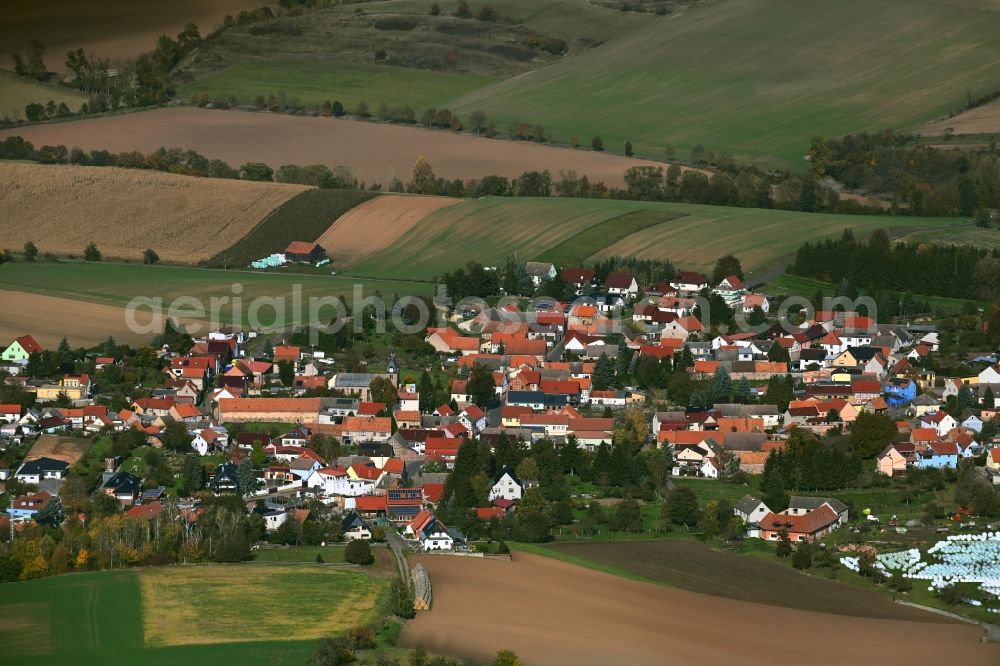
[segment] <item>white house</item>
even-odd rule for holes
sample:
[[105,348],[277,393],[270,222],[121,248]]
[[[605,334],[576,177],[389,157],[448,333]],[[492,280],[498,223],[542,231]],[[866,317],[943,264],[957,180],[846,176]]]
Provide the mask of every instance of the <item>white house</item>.
[[501,473],[494,481],[489,494],[489,499],[491,502],[497,499],[520,500],[522,496],[524,488],[521,482],[511,470],[504,468]]
[[354,511],[350,511],[344,518],[341,525],[343,537],[347,541],[358,540],[371,540],[372,536],[372,531],[369,525]]
[[10,423],[12,424],[18,421],[20,417],[21,406],[17,404],[5,404],[0,406],[0,422]]
[[996,364],[988,367],[978,374],[979,384],[993,384],[1000,383],[1000,364]]
[[304,480],[306,486],[312,488],[321,488],[326,496],[335,496],[354,497],[372,494],[376,484],[371,480],[361,478],[351,479],[346,470],[340,467],[314,469]]

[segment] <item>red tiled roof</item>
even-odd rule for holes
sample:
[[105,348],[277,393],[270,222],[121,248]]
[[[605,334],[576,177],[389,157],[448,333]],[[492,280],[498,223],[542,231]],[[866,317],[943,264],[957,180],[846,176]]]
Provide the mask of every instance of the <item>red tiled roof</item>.
[[635,278],[631,273],[614,272],[610,272],[605,280],[605,285],[607,288],[626,289],[630,288]]
[[28,335],[17,337],[16,340],[25,352],[29,353],[41,353],[44,349],[32,336]]
[[358,416],[374,416],[386,409],[386,404],[379,402],[361,402],[358,407]]
[[540,391],[547,394],[556,394],[575,395],[580,393],[580,383],[575,380],[541,380],[539,387]]
[[293,241],[288,246],[285,251],[286,254],[310,254],[315,248],[319,247],[318,244],[314,243],[299,241]]
[[362,495],[355,498],[355,509],[364,512],[384,512],[387,510],[386,495]]
[[259,412],[319,413],[321,403],[320,398],[224,398],[219,401],[219,409],[221,413]]
[[826,504],[805,514],[795,515],[769,513],[757,522],[761,528],[770,531],[776,531],[782,528],[787,529],[789,534],[797,534],[812,535],[835,522],[838,518],[837,513]]
[[344,432],[387,433],[391,432],[391,419],[388,417],[369,417],[355,416],[355,417],[345,417],[342,424]]

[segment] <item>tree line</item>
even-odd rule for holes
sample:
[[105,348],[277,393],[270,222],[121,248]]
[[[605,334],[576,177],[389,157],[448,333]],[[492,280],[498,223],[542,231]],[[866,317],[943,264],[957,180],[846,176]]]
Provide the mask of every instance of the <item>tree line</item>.
[[928,145],[924,138],[887,129],[880,132],[849,134],[836,141],[815,136],[808,154],[812,174],[817,178],[831,176],[847,187],[883,193],[891,199],[894,214],[939,215],[972,217],[981,211],[985,214],[990,209],[1000,208],[1000,166],[995,139],[991,139],[985,147],[965,150],[946,150]]
[[857,240],[849,229],[840,238],[804,243],[797,252],[795,261],[789,268],[789,273],[835,283],[846,281],[858,288],[877,290],[893,284],[905,284],[912,291],[923,294],[965,299],[995,299],[1000,293],[1000,248],[990,250],[969,246],[910,243],[891,243],[885,230],[875,230],[868,242]]

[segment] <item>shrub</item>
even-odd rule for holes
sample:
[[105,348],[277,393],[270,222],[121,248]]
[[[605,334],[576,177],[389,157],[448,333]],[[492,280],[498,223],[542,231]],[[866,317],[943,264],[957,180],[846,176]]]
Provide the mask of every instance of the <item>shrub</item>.
[[792,564],[796,569],[804,570],[810,568],[813,564],[812,545],[808,542],[801,542],[798,546],[793,557]]
[[400,16],[387,16],[375,20],[373,26],[379,30],[389,30],[406,31],[413,30],[418,25],[418,21],[411,18]]
[[345,552],[345,558],[348,563],[362,565],[369,565],[374,562],[374,558],[371,552],[370,544],[364,540],[352,540],[347,546]]
[[102,256],[95,243],[91,242],[86,247],[84,251],[84,261],[96,262],[101,261]]
[[143,263],[146,264],[151,265],[159,262],[160,259],[157,253],[151,248],[147,248],[143,254]]

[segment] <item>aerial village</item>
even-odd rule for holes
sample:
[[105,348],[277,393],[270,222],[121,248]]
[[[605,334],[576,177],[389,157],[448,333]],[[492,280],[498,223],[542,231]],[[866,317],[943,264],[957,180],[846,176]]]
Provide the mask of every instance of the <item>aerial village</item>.
[[[805,544],[834,533],[903,527],[898,519],[837,498],[839,488],[886,488],[910,477],[975,489],[1000,484],[1000,365],[991,350],[941,364],[942,333],[929,321],[889,322],[841,306],[775,318],[781,300],[750,289],[742,278],[683,271],[653,284],[641,284],[632,273],[526,263],[522,273],[536,290],[558,281],[569,298],[526,299],[472,311],[435,300],[438,322],[413,336],[373,331],[329,335],[310,345],[300,336],[221,327],[196,340],[170,324],[153,347],[132,350],[113,341],[92,350],[45,349],[28,334],[2,347],[3,402],[0,406],[0,478],[6,485],[6,510],[0,535],[17,540],[32,521],[87,520],[90,511],[143,521],[169,514],[193,525],[219,497],[244,510],[253,534],[240,548],[253,549],[300,543],[387,541],[421,552],[503,554],[503,540],[536,541],[617,532],[638,536],[673,528],[715,530],[726,538]],[[928,525],[997,514],[996,491],[958,505],[926,508]],[[700,302],[754,323],[754,332],[722,333]],[[692,478],[703,488],[734,486],[739,502],[704,501],[713,491],[698,490],[689,516],[684,503]],[[710,510],[726,514],[708,526],[702,522]],[[637,508],[663,501],[662,515]]]

